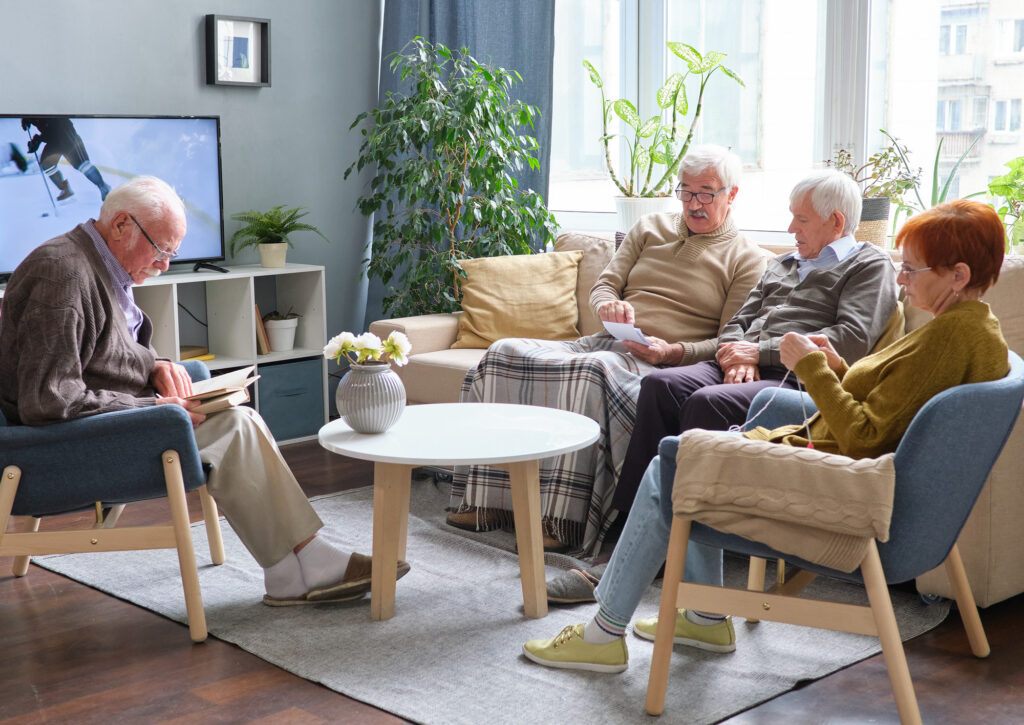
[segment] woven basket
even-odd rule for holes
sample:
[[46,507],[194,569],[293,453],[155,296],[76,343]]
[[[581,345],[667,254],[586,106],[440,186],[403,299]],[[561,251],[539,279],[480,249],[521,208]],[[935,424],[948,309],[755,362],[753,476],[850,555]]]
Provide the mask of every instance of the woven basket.
[[886,197],[863,198],[861,218],[854,234],[856,240],[868,242],[883,248],[888,247],[887,238],[890,200]]

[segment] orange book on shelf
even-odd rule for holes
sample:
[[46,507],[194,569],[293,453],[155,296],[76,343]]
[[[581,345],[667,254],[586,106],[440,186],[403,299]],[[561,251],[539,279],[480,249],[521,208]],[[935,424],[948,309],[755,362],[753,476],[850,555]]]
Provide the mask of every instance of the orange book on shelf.
[[270,352],[269,338],[267,337],[265,326],[257,303],[255,306],[255,318],[257,346],[257,353],[264,356]]

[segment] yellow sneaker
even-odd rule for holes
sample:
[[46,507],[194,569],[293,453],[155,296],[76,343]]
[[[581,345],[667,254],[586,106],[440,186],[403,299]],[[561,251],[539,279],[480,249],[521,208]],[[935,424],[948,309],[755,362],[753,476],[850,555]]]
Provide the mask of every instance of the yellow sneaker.
[[600,645],[586,643],[583,639],[583,624],[566,626],[555,638],[531,640],[524,644],[523,653],[528,659],[545,666],[557,668],[583,670],[607,673],[620,673],[628,668],[628,651],[623,637],[608,644]]
[[[685,616],[685,610],[679,609],[677,613],[673,640],[675,644],[682,644],[718,653],[726,653],[735,651],[735,634],[731,617],[713,625],[700,625],[690,622]],[[654,642],[658,617],[637,620],[633,625],[634,635]]]

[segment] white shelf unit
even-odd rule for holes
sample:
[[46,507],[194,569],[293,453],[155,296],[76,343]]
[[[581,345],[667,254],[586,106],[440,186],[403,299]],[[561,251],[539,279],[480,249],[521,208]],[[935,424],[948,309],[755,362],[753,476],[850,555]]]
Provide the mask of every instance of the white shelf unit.
[[[231,266],[227,272],[166,273],[133,288],[136,302],[152,320],[154,328],[152,344],[160,355],[178,361],[182,345],[201,345],[216,357],[205,362],[213,373],[255,364],[258,374],[264,375],[291,361],[319,359],[318,400],[315,409],[285,412],[288,416],[307,415],[306,434],[278,441],[284,443],[315,438],[316,432],[328,419],[327,390],[327,365],[321,354],[326,341],[324,266],[289,264],[282,268],[267,268],[257,265]],[[275,308],[284,314],[290,310],[300,314],[294,350],[258,355],[256,341],[256,304],[263,315]],[[271,419],[270,411],[277,409],[276,402],[264,398],[260,379],[255,385],[254,405],[265,417],[272,430],[282,422]],[[192,320],[192,315],[206,323],[206,327]],[[294,419],[285,427],[294,428]]]

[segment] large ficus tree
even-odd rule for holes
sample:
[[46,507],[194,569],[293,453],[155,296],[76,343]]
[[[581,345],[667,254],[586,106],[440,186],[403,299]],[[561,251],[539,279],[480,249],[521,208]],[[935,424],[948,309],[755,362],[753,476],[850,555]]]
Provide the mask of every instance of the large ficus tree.
[[459,310],[462,273],[460,259],[529,253],[531,241],[543,245],[553,237],[554,221],[538,192],[520,188],[513,174],[524,168],[538,169],[538,141],[527,133],[539,112],[536,108],[509,98],[510,89],[522,79],[517,72],[477,62],[465,48],[455,51],[416,37],[402,50],[389,56],[391,71],[399,74],[407,93],[389,93],[378,108],[358,115],[350,129],[367,120],[358,158],[344,174],[370,167],[375,170],[368,194],[359,199],[358,208],[363,215],[375,215],[367,273],[385,283],[384,311],[395,316]]

